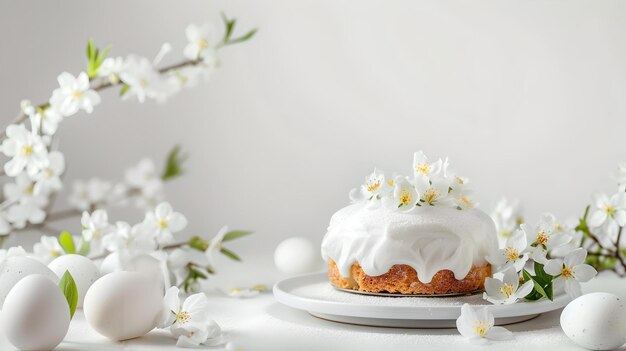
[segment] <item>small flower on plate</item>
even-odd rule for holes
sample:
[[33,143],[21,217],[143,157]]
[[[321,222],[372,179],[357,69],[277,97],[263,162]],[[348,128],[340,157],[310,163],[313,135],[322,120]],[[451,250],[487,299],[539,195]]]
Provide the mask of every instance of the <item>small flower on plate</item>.
[[144,219],[143,223],[147,229],[151,231],[155,236],[158,243],[161,244],[172,242],[174,238],[172,234],[183,230],[187,225],[187,219],[180,213],[174,212],[172,206],[167,202],[163,202],[157,206],[153,212],[147,212]]
[[571,239],[570,235],[562,231],[556,231],[557,220],[551,213],[544,213],[541,217],[538,223],[533,227],[525,223],[521,225],[522,230],[527,234],[531,246],[529,250],[530,258],[539,263],[543,264],[547,264],[547,253],[557,247],[568,243]]
[[2,152],[7,156],[12,158],[4,166],[5,174],[11,177],[18,176],[25,168],[29,176],[33,176],[38,172],[49,164],[47,149],[41,137],[35,132],[28,131],[23,124],[16,125],[12,124],[6,128],[6,138],[2,144]]
[[475,342],[480,342],[486,340],[507,340],[513,338],[512,333],[503,327],[494,326],[494,318],[492,314],[488,312],[487,307],[482,307],[472,308],[469,304],[465,303],[461,309],[461,315],[456,321],[457,329],[461,335]]
[[487,261],[498,267],[498,271],[502,271],[506,270],[510,267],[513,267],[516,272],[521,271],[529,257],[529,255],[526,251],[527,247],[527,235],[522,230],[518,229],[507,239],[503,248],[497,250],[492,254],[486,257]]
[[504,271],[502,280],[488,277],[485,280],[485,293],[483,293],[483,298],[488,301],[494,304],[510,304],[515,303],[518,299],[522,299],[532,291],[533,287],[533,281],[527,281],[519,287],[519,276],[517,272],[513,267],[510,267]]
[[164,311],[160,323],[161,328],[170,328],[171,333],[178,338],[177,346],[182,347],[197,347],[201,345],[210,346],[216,346],[224,343],[224,339],[220,327],[214,321],[209,318],[210,303],[207,297],[204,293],[198,293],[190,296],[181,302],[179,295],[179,289],[174,286],[168,289],[164,298]]
[[60,87],[54,90],[49,102],[52,107],[60,112],[64,116],[70,116],[76,113],[81,109],[89,113],[93,112],[93,107],[99,104],[101,100],[99,94],[90,88],[88,73],[82,72],[76,77],[66,71],[59,75],[57,79]]
[[598,273],[591,265],[584,264],[587,252],[584,248],[578,248],[567,254],[563,260],[557,258],[548,261],[544,268],[546,273],[556,277],[553,279],[554,291],[564,288],[570,297],[575,298],[582,295],[580,283],[589,281]]

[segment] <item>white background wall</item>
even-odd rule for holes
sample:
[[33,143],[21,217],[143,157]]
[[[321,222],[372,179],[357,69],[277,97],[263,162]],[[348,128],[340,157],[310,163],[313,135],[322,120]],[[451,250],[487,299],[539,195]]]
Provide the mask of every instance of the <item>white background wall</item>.
[[[18,111],[21,98],[44,101],[55,87],[57,74],[65,69],[75,74],[84,69],[84,45],[90,36],[100,44],[113,43],[112,54],[123,55],[133,52],[152,57],[166,40],[182,51],[186,23],[217,19],[220,9],[240,20],[240,30],[259,26],[259,34],[251,43],[223,50],[223,68],[205,85],[177,96],[166,104],[121,102],[113,90],[103,94],[104,103],[91,115],[80,114],[66,119],[59,134],[69,165],[67,181],[95,176],[119,180],[123,169],[146,155],[161,161],[170,146],[180,142],[189,153],[188,174],[168,185],[168,199],[190,219],[189,234],[212,234],[223,224],[256,230],[256,236],[232,245],[250,261],[267,260],[273,247],[285,236],[305,235],[320,243],[331,213],[348,203],[347,193],[375,166],[390,171],[410,172],[413,150],[423,149],[432,157],[449,155],[456,169],[470,178],[482,207],[489,209],[501,195],[522,199],[530,221],[546,210],[561,216],[580,215],[593,190],[613,190],[607,173],[626,158],[624,138],[626,123],[626,2],[622,1],[289,1],[70,1],[2,1],[0,14],[0,122],[8,123]],[[141,215],[132,211],[115,215],[139,220]],[[78,221],[70,221],[65,226],[78,232]],[[172,62],[181,56],[174,54],[167,58]]]

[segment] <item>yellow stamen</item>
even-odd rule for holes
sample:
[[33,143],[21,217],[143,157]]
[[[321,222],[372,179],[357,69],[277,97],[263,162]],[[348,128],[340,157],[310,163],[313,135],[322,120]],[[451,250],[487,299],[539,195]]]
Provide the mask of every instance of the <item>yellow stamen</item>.
[[76,99],[80,98],[83,94],[83,92],[79,90],[76,90],[72,92],[71,95],[74,99]]
[[471,207],[473,206],[473,202],[469,199],[466,197],[460,197],[459,200],[462,203],[466,206]]
[[608,216],[612,218],[614,217],[616,211],[614,207],[609,205],[609,206],[606,207],[605,210]]
[[564,265],[563,269],[561,274],[563,278],[568,279],[573,278],[574,276],[575,267],[572,267]]
[[197,44],[200,49],[204,49],[208,48],[209,45],[207,40],[203,38],[202,38],[198,40]]
[[485,321],[479,320],[478,320],[474,323],[473,327],[479,337],[485,337],[485,336],[487,332],[491,327],[491,325]]
[[504,298],[508,298],[514,293],[514,289],[513,285],[507,284],[505,283],[504,285],[500,287],[500,292],[506,297]]
[[392,178],[391,180],[389,180],[388,179],[387,184],[392,187],[393,185],[394,187],[395,182]]
[[163,229],[168,228],[169,225],[167,221],[163,219],[159,220],[159,224],[158,222],[160,228]]
[[32,146],[24,146],[22,149],[23,154],[26,156],[28,156],[32,154],[33,150]]
[[455,182],[458,184],[463,185],[465,182],[466,181],[462,178],[457,176],[456,178],[455,176]]
[[519,256],[519,251],[514,248],[510,246],[508,246],[505,251],[505,255],[506,257],[509,261],[513,261],[517,259]]
[[427,189],[424,195],[424,200],[429,203],[431,203],[435,201],[438,197],[439,196],[436,190],[432,188],[428,188],[430,189]]
[[416,170],[418,173],[429,174],[431,170],[432,166],[426,163],[422,164],[419,164],[415,166]]
[[379,180],[374,180],[376,181],[372,181],[368,182],[367,186],[367,190],[370,192],[374,192],[378,190],[379,189],[381,185],[381,181]]
[[508,230],[503,230],[500,232],[500,236],[507,238],[511,236],[512,234],[512,232]]
[[403,189],[399,199],[401,204],[403,205],[407,205],[411,202],[413,198],[408,189],[404,188],[406,189]]
[[183,324],[189,321],[190,319],[190,314],[186,311],[181,311],[177,314],[176,315],[176,321],[181,324]]
[[540,231],[537,235],[537,239],[536,240],[537,244],[541,245],[545,245],[548,241],[549,237],[548,236],[544,231]]

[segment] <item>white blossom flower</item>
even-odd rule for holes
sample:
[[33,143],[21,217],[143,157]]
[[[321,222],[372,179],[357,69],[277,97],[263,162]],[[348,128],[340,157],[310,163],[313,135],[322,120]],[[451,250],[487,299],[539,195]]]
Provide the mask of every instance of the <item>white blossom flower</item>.
[[148,253],[156,250],[156,242],[154,237],[146,230],[142,224],[138,224],[131,227],[127,222],[117,221],[114,229],[110,233],[103,235],[102,244],[105,249],[111,252],[116,252],[125,251],[131,253]]
[[54,259],[64,254],[64,251],[59,243],[57,238],[52,236],[43,236],[40,238],[40,242],[36,243],[33,248],[34,256],[38,259],[47,264]]
[[158,101],[164,101],[172,91],[172,87],[161,75],[154,67],[152,63],[147,58],[130,55],[126,58],[126,62],[120,76],[121,80],[128,86],[128,91],[123,95],[123,99],[128,99],[135,96],[141,104],[149,97]]
[[29,117],[32,130],[40,131],[41,134],[50,135],[54,135],[58,129],[58,125],[63,120],[63,116],[54,107],[50,106],[46,108],[37,108],[32,105],[30,101],[24,99],[21,103],[22,112]]
[[506,241],[523,222],[522,209],[518,200],[509,201],[505,198],[501,198],[496,205],[490,216],[493,220],[495,224],[498,237],[499,246],[503,248]]
[[359,187],[351,190],[349,195],[352,202],[355,203],[366,201],[370,201],[370,205],[377,202],[369,200],[379,200],[384,192],[392,185],[393,185],[393,181],[389,182],[385,182],[385,177],[383,172],[377,169],[375,169],[371,174],[366,177],[364,184]]
[[415,187],[421,198],[420,200],[429,205],[444,205],[448,204],[450,199],[449,194],[450,185],[448,180],[443,177],[437,177],[431,178],[422,173],[416,174],[415,183]]
[[497,250],[492,254],[486,257],[487,261],[498,267],[498,271],[503,271],[508,269],[509,267],[513,267],[516,272],[521,271],[529,257],[529,253],[525,252],[527,248],[527,234],[518,228],[510,237],[508,237],[503,248]]
[[26,251],[21,247],[23,246],[16,246],[12,247],[8,249],[1,249],[0,252],[0,264],[5,260],[10,257],[12,257],[27,256],[27,255]]
[[584,263],[587,253],[586,249],[578,248],[566,255],[563,260],[557,258],[551,260],[545,265],[544,269],[546,273],[555,276],[552,282],[555,290],[559,290],[563,287],[570,297],[575,298],[582,295],[580,283],[586,282],[592,279],[598,273],[593,267]]
[[483,298],[488,301],[494,304],[510,304],[515,303],[518,299],[522,299],[530,293],[533,289],[533,281],[527,281],[519,287],[519,276],[517,271],[512,267],[511,267],[504,271],[503,280],[487,277],[485,280],[485,293],[483,293]]
[[626,225],[626,192],[618,192],[609,198],[606,194],[596,193],[593,196],[593,203],[594,207],[591,211],[590,217],[587,221],[588,225],[593,228],[602,228],[602,233],[606,235],[601,235],[599,239],[604,243],[608,244],[614,241],[619,227]]
[[410,183],[408,179],[404,177],[399,176],[393,181],[394,187],[390,197],[386,197],[383,199],[385,206],[393,210],[398,210],[406,212],[410,211],[415,208],[416,204],[419,202],[420,196],[412,183]]
[[201,25],[189,24],[186,29],[185,32],[188,42],[184,49],[183,55],[190,60],[196,60],[203,57],[208,53],[215,50],[217,43],[214,26],[210,23],[205,23]]
[[6,219],[13,224],[13,226],[19,229],[24,228],[27,222],[38,224],[44,221],[46,214],[43,209],[48,203],[48,198],[40,194],[35,194],[34,189],[34,184],[27,174],[23,173],[15,178],[15,183],[6,183],[3,188],[4,195],[7,201],[13,204],[6,213]]
[[[188,275],[189,271],[189,264],[193,265],[193,269],[203,274],[208,277],[210,274],[206,267],[210,264],[204,252],[203,252],[194,248],[187,247],[183,247],[172,250],[167,257],[166,265],[167,269],[174,277],[178,285],[182,283]],[[193,288],[199,288],[198,286]]]
[[48,154],[49,164],[33,177],[36,182],[34,186],[34,194],[47,194],[58,191],[62,188],[61,176],[65,169],[65,162],[63,154],[58,151],[53,151]]
[[89,210],[92,208],[96,208],[105,205],[111,195],[112,185],[110,182],[101,180],[97,178],[92,178],[87,181],[76,181],[73,185],[73,190],[69,198],[69,203],[75,208],[79,210]]
[[182,347],[197,347],[201,345],[210,346],[216,346],[224,343],[224,341],[220,327],[214,321],[209,318],[210,303],[207,297],[204,293],[193,294],[181,302],[179,295],[179,289],[174,286],[168,289],[164,298],[164,311],[159,325],[162,329],[169,327],[172,334],[178,338],[177,346]]
[[163,202],[157,206],[153,212],[147,212],[143,222],[147,229],[154,233],[158,243],[162,244],[170,242],[174,239],[173,234],[182,230],[187,226],[187,219],[182,214],[173,211],[172,206],[167,202]]
[[129,188],[140,190],[140,195],[136,198],[136,202],[139,207],[149,208],[153,207],[164,198],[163,190],[164,184],[158,172],[154,163],[151,159],[145,158],[140,161],[137,165],[126,170],[125,175],[125,182]]
[[443,166],[443,161],[440,159],[433,163],[429,162],[425,154],[421,150],[414,153],[413,169],[415,177],[419,175],[425,175],[431,177],[438,175],[442,172]]
[[543,264],[547,264],[547,253],[557,247],[567,243],[571,240],[571,236],[561,231],[556,231],[556,226],[557,222],[555,217],[551,214],[545,212],[541,217],[538,223],[533,227],[532,227],[525,223],[521,225],[522,230],[527,234],[529,243],[531,241],[531,246],[529,250],[530,256],[536,262]]
[[460,208],[465,209],[473,208],[479,205],[472,199],[472,193],[470,189],[463,183],[462,184],[457,183],[466,181],[458,177],[454,177],[452,186],[451,190],[449,194],[452,198],[454,200],[454,204]]
[[103,237],[112,232],[116,228],[108,223],[108,215],[106,211],[101,209],[93,211],[90,215],[86,210],[82,214],[81,220],[82,234],[82,238],[86,241],[90,243],[90,252],[95,255],[102,253],[103,246],[102,241]]
[[43,168],[49,164],[47,148],[39,135],[34,132],[29,132],[23,124],[18,125],[12,124],[6,128],[6,138],[2,144],[2,152],[7,156],[12,158],[4,166],[5,174],[11,177],[15,177],[25,169],[30,176],[33,176]]
[[461,309],[461,314],[456,323],[459,333],[472,341],[483,341],[484,339],[493,340],[507,340],[513,338],[512,333],[503,327],[494,326],[494,316],[488,311],[487,307],[482,307],[472,308],[469,304],[465,303]]
[[101,100],[99,94],[90,88],[88,73],[82,72],[76,77],[66,71],[59,75],[57,79],[60,87],[54,90],[49,102],[52,107],[60,112],[64,116],[70,116],[82,109],[89,113],[93,112],[93,107],[99,104]]
[[172,86],[175,92],[178,92],[183,89],[189,89],[195,87],[201,79],[207,79],[212,71],[213,70],[203,64],[199,64],[199,65],[182,67],[182,68],[170,71],[167,75],[167,79],[168,83]]
[[217,261],[216,257],[219,254],[224,237],[229,231],[229,226],[223,226],[218,232],[210,241],[208,247],[205,251],[206,256],[209,264],[212,269],[215,269]]
[[558,246],[552,249],[550,253],[552,257],[565,257],[567,254],[576,249],[580,246],[583,235],[583,233],[575,230],[579,220],[573,217],[562,223],[558,222],[555,226],[555,233],[563,233],[571,237],[571,240],[567,243],[563,245]]
[[110,57],[103,60],[101,64],[98,68],[97,75],[100,77],[106,77],[111,84],[118,84],[120,80],[120,75],[124,68],[125,63],[123,57]]

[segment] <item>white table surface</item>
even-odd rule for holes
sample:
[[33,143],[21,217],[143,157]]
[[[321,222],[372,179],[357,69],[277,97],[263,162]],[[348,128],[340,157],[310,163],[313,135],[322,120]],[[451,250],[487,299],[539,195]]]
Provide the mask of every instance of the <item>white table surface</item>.
[[[515,334],[515,340],[502,342],[494,342],[478,346],[469,343],[457,333],[456,329],[399,329],[370,327],[342,324],[319,319],[299,310],[295,310],[277,303],[269,292],[253,298],[245,299],[234,299],[215,291],[208,294],[213,304],[213,318],[222,326],[227,338],[243,350],[357,350],[361,351],[374,350],[442,350],[442,346],[453,347],[457,350],[491,349],[496,350],[531,350],[541,346],[549,346],[552,351],[583,349],[571,342],[562,332],[559,325],[560,310],[545,314],[527,322],[506,326]],[[82,311],[78,310],[72,322],[66,340],[55,350],[182,350],[175,346],[175,340],[165,331],[155,330],[143,337],[123,342],[114,343],[101,336],[91,329],[85,320]],[[619,279],[611,273],[604,273],[583,287],[586,292],[605,291],[626,297],[626,279]],[[15,350],[1,334],[0,334],[0,350]],[[218,347],[211,350],[223,350],[223,347]]]

